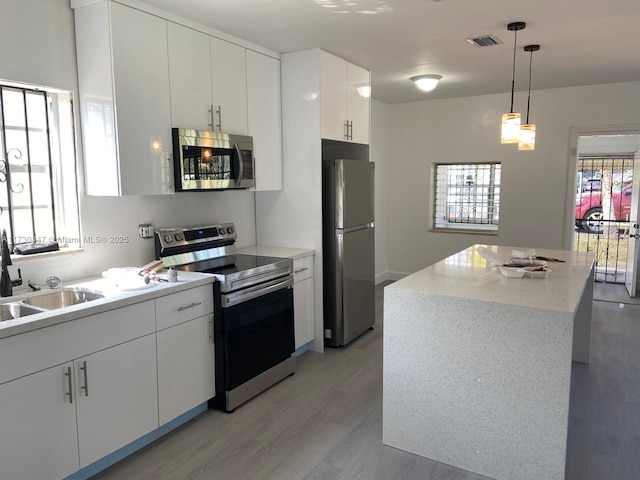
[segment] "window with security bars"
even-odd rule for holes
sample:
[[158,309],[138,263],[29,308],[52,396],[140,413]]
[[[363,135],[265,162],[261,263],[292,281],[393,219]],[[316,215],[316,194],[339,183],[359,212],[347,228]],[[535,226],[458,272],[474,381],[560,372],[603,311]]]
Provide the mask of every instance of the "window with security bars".
[[435,171],[434,208],[434,229],[455,229],[489,231],[497,231],[499,219],[501,163],[474,163],[472,164],[437,164]]
[[0,81],[0,230],[5,229],[11,244],[34,243],[57,241],[60,245],[80,244],[74,122],[71,92],[67,92]]

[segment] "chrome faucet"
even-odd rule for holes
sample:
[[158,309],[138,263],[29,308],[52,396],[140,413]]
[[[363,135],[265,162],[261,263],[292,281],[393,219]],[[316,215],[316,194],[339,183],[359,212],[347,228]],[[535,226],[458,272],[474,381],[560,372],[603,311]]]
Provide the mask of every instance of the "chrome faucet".
[[18,279],[14,280],[11,280],[8,269],[8,266],[13,264],[12,263],[8,245],[6,230],[3,228],[1,238],[1,270],[0,285],[0,296],[5,297],[12,296],[13,292],[13,286],[17,286],[22,285],[21,271],[18,268]]

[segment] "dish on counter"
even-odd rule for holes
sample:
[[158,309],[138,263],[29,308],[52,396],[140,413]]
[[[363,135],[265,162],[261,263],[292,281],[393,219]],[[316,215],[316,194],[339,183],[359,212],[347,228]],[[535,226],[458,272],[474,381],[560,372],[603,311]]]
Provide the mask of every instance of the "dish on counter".
[[510,278],[522,278],[525,274],[525,269],[520,267],[504,266],[499,266],[500,273],[504,276]]
[[548,277],[552,270],[544,266],[530,266],[522,268],[522,269],[527,277],[539,279],[543,279]]
[[530,259],[526,258],[511,258],[503,265],[510,267],[522,267],[520,268],[529,267],[535,267],[544,266],[548,265],[548,262],[543,260]]

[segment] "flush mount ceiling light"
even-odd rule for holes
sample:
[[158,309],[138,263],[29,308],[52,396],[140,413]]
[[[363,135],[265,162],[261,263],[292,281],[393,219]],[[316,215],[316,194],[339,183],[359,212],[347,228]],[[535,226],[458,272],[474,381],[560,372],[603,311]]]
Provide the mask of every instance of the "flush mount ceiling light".
[[427,75],[422,75],[411,77],[411,81],[415,82],[416,86],[420,89],[426,92],[433,91],[431,90],[435,89],[439,81],[442,77],[439,75],[433,75],[429,74]]
[[515,65],[517,38],[517,31],[522,30],[526,27],[526,22],[515,22],[508,24],[508,31],[514,31],[514,46],[513,53],[511,101],[510,113],[506,113],[502,115],[501,132],[501,143],[503,144],[518,143],[520,134],[521,114],[513,112],[514,95],[515,85]]
[[524,51],[530,52],[529,76],[528,91],[527,109],[526,124],[521,125],[519,139],[519,143],[518,150],[535,150],[535,142],[536,128],[535,124],[529,124],[529,117],[531,89],[532,65],[532,55],[534,51],[540,50],[540,45],[528,45],[524,47]]

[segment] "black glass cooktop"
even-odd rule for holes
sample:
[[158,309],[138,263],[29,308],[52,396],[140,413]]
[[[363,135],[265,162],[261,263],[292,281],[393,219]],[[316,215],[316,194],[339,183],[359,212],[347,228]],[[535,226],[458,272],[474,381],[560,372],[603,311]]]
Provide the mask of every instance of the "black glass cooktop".
[[249,255],[245,254],[236,254],[184,265],[177,267],[182,270],[206,273],[213,273],[222,276],[236,274],[245,271],[267,266],[289,260],[285,258]]

